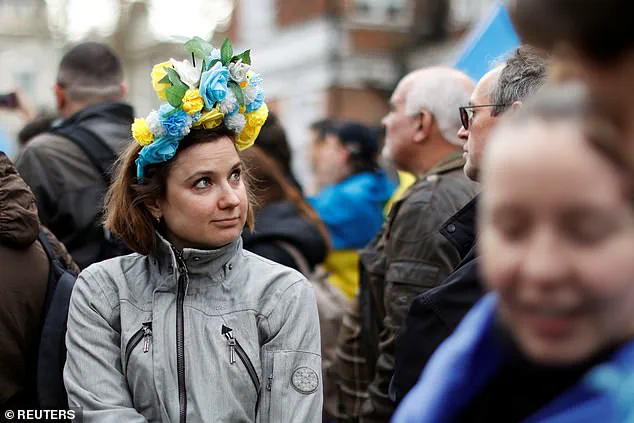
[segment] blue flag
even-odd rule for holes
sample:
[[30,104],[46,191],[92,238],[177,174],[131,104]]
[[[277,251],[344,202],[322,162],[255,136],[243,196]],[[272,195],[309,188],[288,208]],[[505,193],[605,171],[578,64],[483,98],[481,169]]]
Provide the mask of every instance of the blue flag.
[[484,18],[465,40],[453,65],[456,68],[464,72],[476,81],[491,69],[496,60],[505,55],[520,45],[520,41],[512,25],[506,7],[498,3],[489,15]]

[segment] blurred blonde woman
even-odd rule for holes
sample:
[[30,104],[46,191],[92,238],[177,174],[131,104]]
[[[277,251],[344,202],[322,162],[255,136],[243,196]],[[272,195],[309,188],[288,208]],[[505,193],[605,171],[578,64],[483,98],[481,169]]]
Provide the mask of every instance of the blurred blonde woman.
[[484,280],[492,292],[474,307],[452,336],[435,353],[414,390],[406,397],[395,418],[395,422],[503,422],[612,423],[633,421],[634,415],[634,263],[634,198],[625,160],[608,147],[618,145],[617,130],[593,110],[582,87],[574,84],[548,88],[541,96],[521,110],[499,129],[487,150],[483,168],[481,210],[479,218],[479,242]]

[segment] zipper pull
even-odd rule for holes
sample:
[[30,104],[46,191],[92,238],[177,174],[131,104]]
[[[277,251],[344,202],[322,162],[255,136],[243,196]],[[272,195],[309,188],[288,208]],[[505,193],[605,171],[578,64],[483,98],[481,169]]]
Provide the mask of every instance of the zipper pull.
[[223,325],[221,333],[227,338],[229,348],[230,358],[230,364],[234,364],[236,360],[235,359],[235,349],[236,343],[235,339],[232,334],[232,329],[227,327],[228,326]]
[[152,336],[152,330],[150,326],[149,325],[145,325],[143,326],[144,338],[144,345],[143,352],[145,353],[149,352],[151,336]]
[[272,383],[273,377],[272,375],[268,377],[268,381],[266,389],[269,391],[273,390],[272,389]]

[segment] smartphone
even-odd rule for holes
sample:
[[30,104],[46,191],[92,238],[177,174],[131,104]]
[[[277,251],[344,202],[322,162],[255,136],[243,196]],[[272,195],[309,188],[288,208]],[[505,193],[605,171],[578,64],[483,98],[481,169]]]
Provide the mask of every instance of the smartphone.
[[2,94],[0,96],[0,107],[3,108],[8,108],[12,109],[17,107],[17,97],[15,92],[10,92],[12,93]]

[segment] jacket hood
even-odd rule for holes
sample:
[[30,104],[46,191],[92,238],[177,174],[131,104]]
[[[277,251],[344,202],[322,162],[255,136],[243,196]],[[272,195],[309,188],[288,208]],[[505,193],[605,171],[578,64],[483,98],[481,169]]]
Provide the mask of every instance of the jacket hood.
[[39,220],[35,197],[28,186],[19,175],[13,164],[4,153],[0,151],[0,243],[15,248],[24,248],[30,246],[35,240],[39,232]]
[[129,104],[118,102],[106,102],[89,106],[79,111],[67,119],[61,121],[54,125],[55,128],[77,124],[85,127],[100,135],[103,140],[115,151],[119,151],[127,145],[130,139],[130,127],[134,118],[134,110]]
[[254,232],[243,231],[244,248],[248,250],[250,246],[260,243],[269,243],[277,241],[284,241],[290,243],[299,250],[306,259],[311,267],[324,262],[327,252],[327,246],[325,241],[315,225],[306,219],[292,203],[284,201],[271,203],[260,210],[256,216]]

